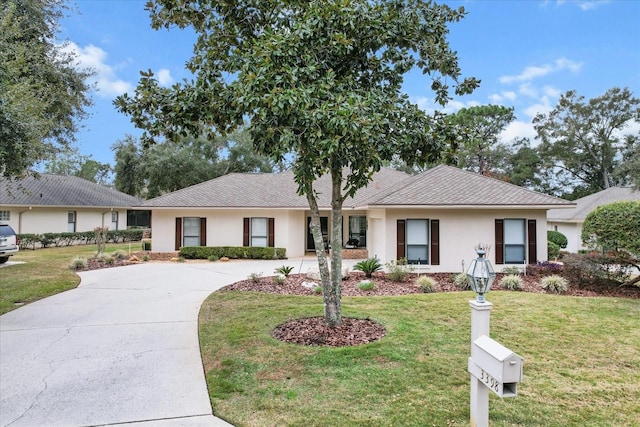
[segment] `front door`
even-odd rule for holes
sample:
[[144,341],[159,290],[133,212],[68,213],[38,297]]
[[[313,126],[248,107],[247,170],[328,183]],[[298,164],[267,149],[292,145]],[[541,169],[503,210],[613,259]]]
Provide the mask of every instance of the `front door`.
[[[328,237],[328,217],[320,217],[321,228],[321,232],[322,232],[325,249],[328,249],[329,240]],[[311,221],[311,217],[307,217],[307,251],[315,251],[315,245],[313,236],[311,230],[310,225]]]

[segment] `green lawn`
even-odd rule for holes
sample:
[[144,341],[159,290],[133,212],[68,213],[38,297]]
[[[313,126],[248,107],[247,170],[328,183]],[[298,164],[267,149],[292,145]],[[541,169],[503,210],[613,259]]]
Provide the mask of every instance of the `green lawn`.
[[[396,297],[344,297],[343,302],[344,316],[369,317],[383,324],[388,335],[378,342],[355,347],[335,348],[298,346],[277,341],[269,335],[275,326],[293,318],[322,315],[321,297],[296,297],[260,293],[218,292],[211,295],[200,310],[201,350],[214,413],[238,426],[464,426],[469,424],[469,376],[467,369],[470,335],[470,292],[430,294]],[[524,357],[524,381],[519,385],[517,397],[502,400],[492,395],[490,401],[490,423],[494,426],[640,426],[640,300],[571,297],[515,292],[491,292],[488,299],[493,303],[491,336]]]
[[[89,258],[96,252],[96,245],[81,245],[75,246],[29,250],[22,250],[16,255],[10,258],[10,261],[22,261],[26,264],[12,265],[0,269],[0,315],[26,304],[76,287],[80,281],[79,276],[67,268],[74,256]],[[107,245],[105,252],[110,253],[119,249],[128,250],[129,243]],[[135,250],[139,249],[140,242],[132,242],[132,248],[135,244]]]

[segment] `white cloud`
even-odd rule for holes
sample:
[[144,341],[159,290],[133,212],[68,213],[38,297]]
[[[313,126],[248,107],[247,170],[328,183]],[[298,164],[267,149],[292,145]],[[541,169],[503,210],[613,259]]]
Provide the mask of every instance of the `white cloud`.
[[543,96],[538,103],[532,105],[524,109],[524,113],[528,116],[532,118],[539,114],[546,114],[550,112],[553,108],[550,101],[549,97]]
[[562,93],[560,90],[548,85],[543,87],[543,92],[547,97],[558,98],[560,97]]
[[538,91],[529,83],[525,83],[521,85],[520,84],[518,91],[522,94],[528,96],[532,98],[537,98],[538,96]]
[[499,137],[502,142],[508,143],[512,141],[516,138],[528,138],[533,142],[537,134],[531,122],[515,121],[510,123],[500,135]]
[[92,78],[100,96],[106,97],[110,98],[114,96],[120,95],[133,89],[133,85],[130,83],[121,79],[116,75],[115,68],[107,64],[106,61],[108,54],[101,48],[90,44],[83,48],[72,42],[68,42],[62,45],[62,53],[72,54],[75,58],[79,68],[89,68],[94,70],[96,74]]
[[492,104],[501,104],[506,100],[513,102],[517,99],[517,95],[515,92],[511,91],[504,91],[499,94],[493,94],[489,95],[489,99]]
[[542,77],[555,72],[566,70],[568,70],[575,74],[579,72],[583,64],[581,63],[575,62],[565,58],[559,58],[552,63],[526,67],[520,74],[503,76],[499,77],[499,82],[503,84],[508,84],[522,82],[529,82],[537,78]]
[[421,109],[425,111],[430,114],[436,111],[443,112],[441,113],[451,114],[456,112],[463,108],[481,105],[479,102],[473,100],[465,102],[463,102],[456,100],[450,100],[444,108],[433,100],[426,97],[421,97],[410,100],[413,102]]
[[577,5],[582,11],[594,10],[599,7],[608,3],[610,3],[610,0],[575,0],[571,1],[563,0],[558,0],[557,3],[560,6],[566,4],[570,4]]
[[174,81],[174,80],[170,73],[170,70],[166,69],[160,69],[157,73],[157,77],[159,82],[161,86],[170,86]]

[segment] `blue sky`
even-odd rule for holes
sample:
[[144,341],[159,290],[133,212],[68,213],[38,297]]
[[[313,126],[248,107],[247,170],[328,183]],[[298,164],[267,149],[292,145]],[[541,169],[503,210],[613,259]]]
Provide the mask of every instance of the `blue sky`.
[[[517,119],[501,136],[506,143],[516,137],[535,137],[531,121],[535,114],[550,111],[556,104],[560,95],[569,90],[576,90],[587,99],[601,95],[614,86],[631,88],[636,97],[640,97],[640,0],[469,0],[445,2],[453,6],[464,6],[468,14],[465,19],[450,26],[450,44],[458,53],[463,74],[481,79],[481,86],[473,94],[455,99],[444,109],[449,112],[475,105],[497,104],[514,107]],[[84,128],[78,135],[77,145],[81,154],[90,155],[96,160],[113,164],[112,144],[127,134],[138,135],[142,132],[135,128],[126,116],[117,113],[111,101],[118,95],[134,90],[141,70],[153,69],[162,84],[169,85],[188,76],[183,65],[191,55],[194,36],[190,31],[151,29],[148,15],[144,8],[145,0],[77,0],[77,10],[61,22],[60,40],[68,40],[68,49],[75,50],[81,65],[94,68],[97,72],[91,117],[83,122]],[[427,111],[434,110],[433,95],[429,89],[430,81],[417,71],[406,78],[405,89],[411,99]]]

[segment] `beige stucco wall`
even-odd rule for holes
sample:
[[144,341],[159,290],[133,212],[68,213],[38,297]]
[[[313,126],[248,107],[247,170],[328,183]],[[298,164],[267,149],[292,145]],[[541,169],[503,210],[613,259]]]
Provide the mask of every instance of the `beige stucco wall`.
[[[35,234],[63,232],[68,232],[68,212],[72,211],[76,211],[76,232],[91,231],[96,227],[103,225],[113,229],[111,222],[111,210],[104,208],[78,208],[72,207],[68,208],[48,207],[12,207],[0,206],[0,210],[6,210],[10,211],[10,221],[7,221],[18,234]],[[126,229],[127,209],[117,209],[118,215],[118,229]]]
[[[546,235],[546,211],[536,210],[519,210],[467,209],[445,210],[401,209],[389,209],[384,216],[383,239],[377,236],[373,238],[376,243],[372,248],[373,254],[377,255],[384,263],[396,258],[396,247],[397,219],[420,219],[439,220],[440,228],[440,265],[430,265],[426,271],[433,272],[457,272],[462,271],[462,262],[467,267],[472,259],[476,257],[474,246],[480,243],[487,243],[491,246],[490,259],[495,266],[495,218],[536,219],[537,249],[537,260],[547,260]],[[508,265],[500,265],[495,268],[499,271]],[[372,232],[379,232],[376,227]]]

